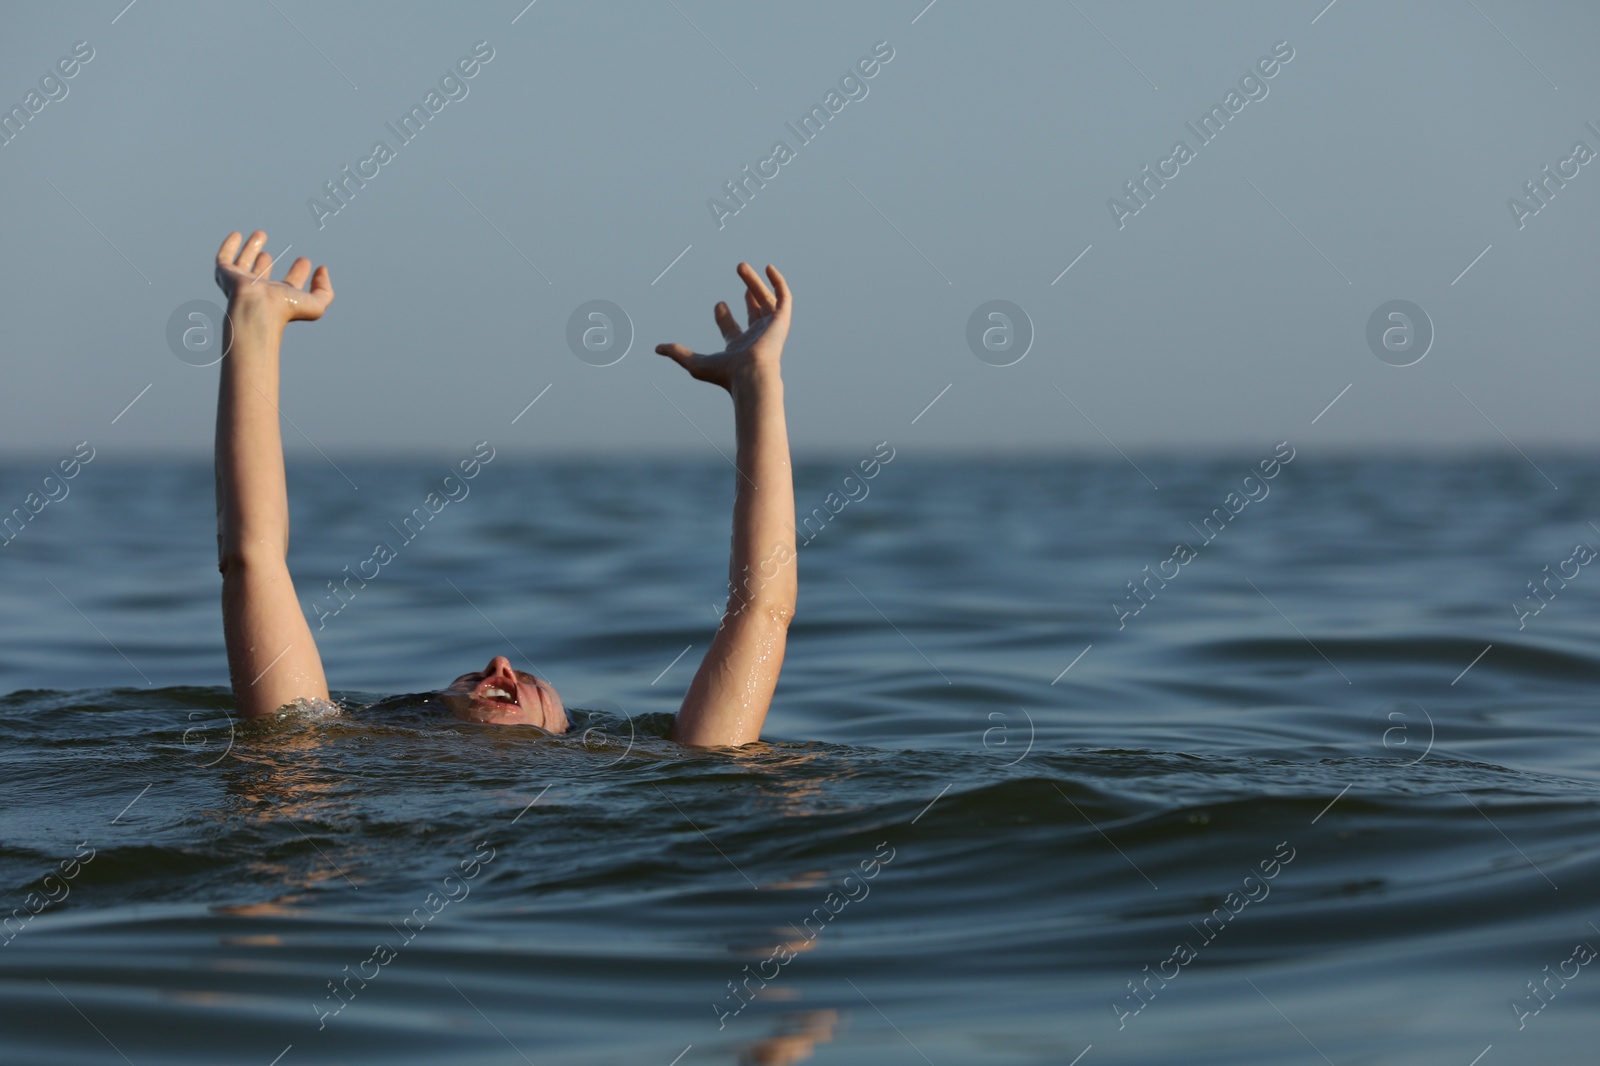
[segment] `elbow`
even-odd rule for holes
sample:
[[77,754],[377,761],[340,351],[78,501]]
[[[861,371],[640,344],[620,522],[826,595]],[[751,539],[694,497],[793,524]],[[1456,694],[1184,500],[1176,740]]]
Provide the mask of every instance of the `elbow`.
[[793,596],[781,596],[767,595],[741,599],[737,597],[730,599],[724,621],[737,618],[752,622],[763,623],[783,631],[787,630],[795,614],[795,600]]
[[771,583],[762,590],[764,594],[756,598],[756,605],[765,619],[782,630],[787,630],[795,614],[798,587],[792,579],[792,569],[789,575],[790,579]]
[[739,617],[773,624],[786,630],[795,614],[797,587],[791,576],[789,580],[753,580],[747,577],[740,588],[731,589],[727,609],[727,617]]
[[237,550],[220,550],[218,558],[218,570],[225,580],[239,577],[252,568],[255,564],[248,554]]
[[286,553],[281,546],[260,541],[241,541],[236,543],[219,543],[218,569],[225,579],[242,575],[248,572],[259,571],[269,568],[283,568],[286,564]]

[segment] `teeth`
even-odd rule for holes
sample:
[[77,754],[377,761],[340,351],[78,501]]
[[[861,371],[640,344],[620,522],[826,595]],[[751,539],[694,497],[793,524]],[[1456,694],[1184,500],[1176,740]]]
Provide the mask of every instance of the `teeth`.
[[485,690],[483,694],[485,698],[492,698],[510,702],[512,698],[511,694],[502,688],[492,687]]

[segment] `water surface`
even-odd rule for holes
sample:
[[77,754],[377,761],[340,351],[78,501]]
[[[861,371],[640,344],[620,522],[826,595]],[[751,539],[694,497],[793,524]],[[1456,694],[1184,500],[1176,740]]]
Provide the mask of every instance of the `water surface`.
[[[925,1063],[1473,1063],[1582,1062],[1600,1035],[1600,976],[1572,960],[1580,944],[1600,945],[1599,577],[1582,568],[1520,622],[1512,606],[1583,543],[1600,546],[1600,467],[1568,458],[1535,456],[1559,491],[1522,460],[1333,460],[1301,454],[1207,541],[1202,523],[1260,459],[1138,458],[1151,484],[1121,459],[895,460],[802,548],[801,602],[765,743],[735,754],[687,751],[664,739],[670,715],[713,631],[725,573],[731,473],[722,462],[531,464],[499,457],[317,633],[342,710],[233,727],[221,644],[209,466],[96,460],[0,556],[0,911],[15,914],[0,953],[0,1061],[23,1063]],[[437,485],[454,456],[437,461],[293,465],[294,568],[307,612]],[[500,652],[555,683],[582,727],[565,737],[360,711],[379,697],[441,686]],[[802,463],[796,481],[801,513],[824,505],[851,462]],[[1128,586],[1171,557],[1179,541],[1195,554],[1131,616]],[[13,463],[0,484],[20,500],[35,471]]]

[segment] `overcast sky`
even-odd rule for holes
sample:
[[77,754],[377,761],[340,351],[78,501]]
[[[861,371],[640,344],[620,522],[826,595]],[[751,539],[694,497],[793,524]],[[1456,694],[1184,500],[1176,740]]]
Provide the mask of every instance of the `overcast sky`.
[[[325,4],[312,1],[12,3],[0,39],[0,109],[17,108],[0,149],[5,388],[0,389],[0,448],[54,455],[87,438],[104,454],[209,453],[217,371],[179,359],[168,326],[189,301],[218,302],[210,260],[228,229],[267,228],[270,248],[328,263],[339,298],[323,323],[290,326],[284,380],[285,445],[304,454],[451,451],[485,437],[514,452],[642,450],[705,454],[731,440],[726,400],[652,353],[659,340],[713,347],[712,302],[737,295],[736,261],[779,264],[796,290],[795,324],[785,360],[791,433],[799,449],[861,451],[886,438],[930,450],[1234,448],[1254,452],[1284,438],[1330,447],[1527,449],[1597,443],[1600,171],[1574,144],[1600,151],[1600,8],[1588,3],[1491,0],[1182,3],[905,1],[759,5],[687,0]],[[611,301],[631,322],[632,349],[573,354],[568,320],[592,300]],[[768,178],[742,205],[723,188],[747,168]],[[340,205],[324,187],[348,174],[369,175]],[[993,299],[1020,307],[1005,318],[968,321]],[[407,142],[396,131],[415,104],[428,120]]]

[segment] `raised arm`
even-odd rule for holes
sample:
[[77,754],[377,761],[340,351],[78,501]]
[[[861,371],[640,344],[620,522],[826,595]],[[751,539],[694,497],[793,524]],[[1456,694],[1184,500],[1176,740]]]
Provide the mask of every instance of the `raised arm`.
[[271,281],[272,259],[263,252],[267,235],[258,230],[245,242],[237,231],[227,237],[217,255],[216,280],[229,299],[218,402],[215,445],[219,567],[222,573],[224,629],[231,681],[238,712],[247,719],[267,715],[300,697],[327,699],[328,692],[320,656],[297,599],[287,565],[289,518],[278,409],[280,343],[287,322],[319,319],[334,296],[326,266],[312,274],[310,261],[297,258],[282,282]]
[[739,746],[759,739],[781,669],[797,591],[792,473],[784,411],[780,361],[790,322],[791,294],[784,278],[774,267],[766,267],[772,291],[750,265],[742,262],[737,269],[746,286],[747,328],[741,329],[725,302],[717,304],[714,313],[726,345],[720,353],[697,354],[680,344],[661,344],[656,351],[675,360],[696,378],[725,388],[733,399],[737,444],[737,471],[729,577],[730,595],[722,623],[693,680],[676,717],[673,735],[681,743],[697,746]]

